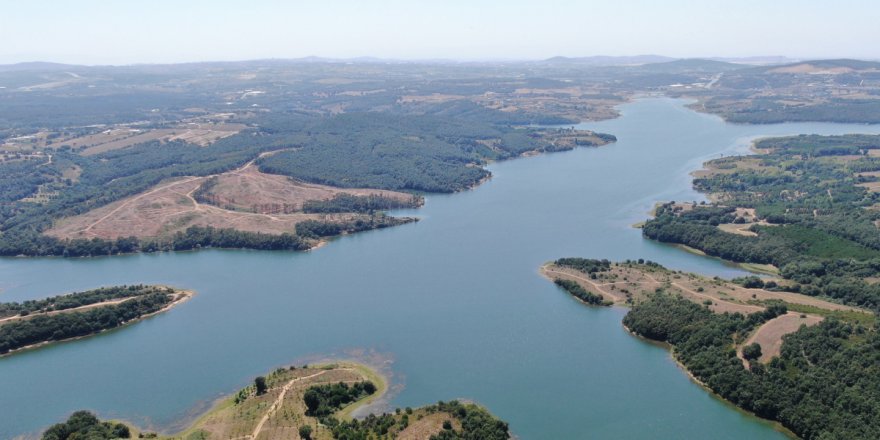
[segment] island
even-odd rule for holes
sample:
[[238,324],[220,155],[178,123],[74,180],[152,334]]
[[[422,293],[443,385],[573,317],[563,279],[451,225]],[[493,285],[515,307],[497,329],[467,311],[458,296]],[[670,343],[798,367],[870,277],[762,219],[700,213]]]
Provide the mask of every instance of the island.
[[42,299],[20,302],[0,303],[0,357],[54,343],[90,336],[135,323],[150,316],[165,312],[191,298],[194,292],[165,286],[133,285],[100,288]]
[[279,368],[264,376],[256,377],[252,384],[225,398],[180,433],[165,435],[142,430],[122,422],[102,422],[93,414],[87,411],[74,412],[67,421],[52,426],[43,433],[42,440],[71,440],[88,434],[90,439],[145,438],[200,440],[239,438],[259,439],[346,440],[377,438],[408,440],[455,440],[460,439],[505,440],[511,438],[507,425],[479,405],[460,401],[440,402],[419,408],[399,408],[391,412],[359,418],[351,417],[356,409],[374,402],[386,393],[388,385],[384,378],[368,366],[351,362],[333,362],[328,364],[295,366]]

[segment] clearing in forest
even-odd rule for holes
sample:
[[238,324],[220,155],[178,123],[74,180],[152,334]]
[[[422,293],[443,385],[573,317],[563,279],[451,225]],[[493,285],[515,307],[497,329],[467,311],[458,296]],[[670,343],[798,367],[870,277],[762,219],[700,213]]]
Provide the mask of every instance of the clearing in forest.
[[[762,311],[770,304],[784,303],[790,312],[771,320],[754,331],[748,341],[737,347],[740,355],[743,346],[756,342],[762,346],[761,362],[765,362],[779,354],[783,336],[796,331],[803,325],[811,326],[819,323],[827,316],[835,316],[855,320],[870,320],[871,313],[854,307],[827,301],[823,299],[791,292],[758,288],[746,288],[738,284],[718,278],[709,278],[690,273],[669,270],[654,264],[639,264],[634,262],[608,263],[607,269],[594,270],[592,274],[558,262],[545,264],[540,270],[541,274],[553,280],[566,280],[575,282],[588,291],[620,305],[631,305],[646,300],[649,295],[659,291],[679,295],[693,302],[704,305],[716,313],[736,313],[749,314]],[[785,281],[775,280],[781,284]]]
[[[329,222],[342,222],[369,218],[367,214],[350,213],[310,214],[301,212],[303,202],[310,200],[328,200],[340,194],[359,196],[376,194],[397,200],[414,200],[412,194],[368,189],[345,189],[297,182],[287,177],[260,173],[251,162],[236,170],[214,176],[187,177],[159,184],[146,191],[79,215],[59,220],[46,234],[60,238],[93,238],[112,239],[131,236],[142,238],[166,236],[193,226],[206,226],[272,234],[293,233],[297,224],[308,219]],[[200,200],[213,202],[203,204]]]

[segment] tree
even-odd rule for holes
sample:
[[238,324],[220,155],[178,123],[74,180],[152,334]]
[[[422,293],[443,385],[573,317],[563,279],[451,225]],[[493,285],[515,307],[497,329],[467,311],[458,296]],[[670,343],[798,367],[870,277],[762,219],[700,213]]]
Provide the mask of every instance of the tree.
[[256,390],[256,395],[261,395],[266,393],[267,389],[267,387],[265,377],[261,376],[259,376],[255,378],[254,383]]
[[313,414],[318,408],[320,404],[320,397],[318,393],[315,389],[308,389],[304,394],[303,398],[308,410],[308,414]]
[[745,346],[742,353],[744,358],[750,361],[755,360],[761,357],[762,353],[760,344],[756,343],[752,343],[752,344]]
[[304,425],[299,428],[299,435],[301,439],[306,440],[311,440],[312,428],[308,425]]

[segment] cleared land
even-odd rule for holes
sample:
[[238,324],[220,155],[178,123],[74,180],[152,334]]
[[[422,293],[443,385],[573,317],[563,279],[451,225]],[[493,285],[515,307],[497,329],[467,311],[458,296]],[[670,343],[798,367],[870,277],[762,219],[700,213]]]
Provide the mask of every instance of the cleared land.
[[540,273],[551,280],[560,279],[574,281],[589,292],[599,295],[619,305],[631,305],[645,300],[649,295],[661,290],[673,294],[677,294],[693,302],[705,305],[715,313],[739,313],[748,314],[764,310],[764,304],[779,302],[787,304],[790,309],[802,309],[806,312],[792,312],[769,321],[757,329],[747,342],[738,348],[756,341],[762,346],[762,363],[779,354],[783,336],[798,330],[802,324],[810,326],[821,322],[826,314],[848,314],[857,318],[870,317],[869,312],[853,307],[826,301],[820,298],[789,292],[746,288],[726,280],[705,278],[696,274],[672,271],[661,267],[631,263],[612,264],[609,270],[588,274],[570,267],[549,263],[541,267]]
[[[312,438],[316,440],[333,439],[328,428],[320,424],[316,418],[307,416],[303,395],[312,386],[341,383],[350,384],[367,380],[376,381],[377,375],[366,367],[357,364],[342,363],[338,364],[300,368],[279,369],[266,376],[267,392],[257,396],[252,385],[246,388],[237,395],[245,397],[239,403],[235,404],[235,396],[226,399],[198,420],[188,430],[166,438],[282,440],[299,438],[298,429],[306,425],[312,427]],[[355,404],[373,400],[381,396],[387,388],[385,382],[375,383],[379,391]]]
[[[324,425],[318,418],[307,415],[307,408],[304,401],[305,392],[311,387],[341,383],[350,384],[366,381],[372,382],[376,387],[376,392],[341,408],[332,415],[336,420],[349,421],[354,409],[383,398],[388,388],[387,380],[370,368],[360,364],[343,362],[329,364],[298,367],[280,368],[265,376],[267,388],[265,394],[257,395],[253,384],[219,402],[215,407],[192,423],[185,431],[168,436],[157,436],[163,439],[198,439],[279,440],[300,439],[299,428],[306,426],[311,427],[311,440],[329,440],[334,438],[330,427]],[[386,435],[367,438],[394,438],[404,440],[426,440],[442,431],[444,423],[448,421],[454,431],[463,431],[462,422],[455,415],[441,408],[431,406],[391,413]],[[132,427],[133,439],[147,433]]]
[[[285,211],[273,207],[287,205],[300,209],[306,200],[327,200],[338,194],[366,195],[379,193],[384,196],[408,200],[413,199],[410,194],[364,189],[342,189],[326,186],[299,183],[282,176],[260,173],[251,162],[239,169],[215,176],[188,177],[161,184],[147,191],[76,216],[59,220],[46,234],[60,238],[97,238],[110,239],[133,236],[140,238],[157,237],[184,230],[191,226],[207,226],[273,234],[292,233],[297,223],[307,220],[340,222],[367,216],[353,213],[331,214],[308,214],[300,212],[276,213]],[[197,201],[194,195],[211,177],[216,177],[218,183],[209,193],[230,210]],[[244,212],[255,207],[263,207],[254,212]]]
[[811,326],[820,323],[824,318],[820,316],[790,312],[777,317],[767,322],[758,328],[742,346],[738,348],[738,355],[742,360],[742,347],[754,343],[758,343],[762,349],[762,354],[758,360],[763,363],[768,362],[774,357],[779,355],[783,342],[782,337],[798,330],[802,325]]
[[329,186],[299,182],[285,176],[262,173],[254,166],[249,166],[239,171],[219,175],[210,190],[204,196],[212,200],[212,204],[230,209],[265,213],[275,211],[289,212],[302,210],[304,202],[315,200],[329,200],[340,194],[347,194],[357,196],[379,196],[406,202],[412,200],[412,195],[400,192],[372,189],[342,189]]
[[396,438],[399,440],[422,440],[429,439],[434,435],[439,434],[443,429],[443,423],[449,421],[452,425],[454,430],[461,431],[461,422],[448,414],[441,412],[437,413],[429,414],[413,422],[406,428],[400,432]]
[[146,130],[126,127],[113,128],[97,133],[66,139],[57,139],[45,146],[49,148],[56,148],[67,145],[76,149],[82,149],[80,154],[87,156],[124,148],[143,143],[154,141],[171,141],[178,140],[200,146],[206,146],[218,140],[238,133],[246,128],[245,124],[225,123],[207,123],[203,124],[190,123],[174,128],[150,129]]

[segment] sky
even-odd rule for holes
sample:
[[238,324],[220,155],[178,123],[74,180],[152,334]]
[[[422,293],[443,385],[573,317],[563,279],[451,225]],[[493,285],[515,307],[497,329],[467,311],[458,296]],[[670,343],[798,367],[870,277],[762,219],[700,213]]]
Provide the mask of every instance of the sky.
[[400,59],[515,60],[570,56],[658,54],[675,57],[733,57],[781,55],[796,58],[880,58],[880,2],[873,0],[630,0],[596,1],[547,0],[537,1],[509,0],[322,0],[304,1],[240,0],[0,0],[0,64],[33,61],[46,61],[79,64],[118,64],[165,63],[320,56],[336,58],[373,57]]

